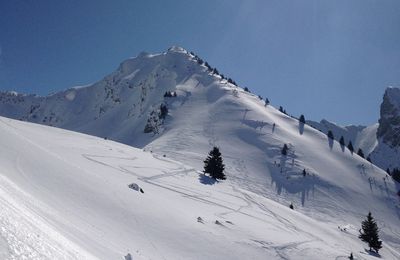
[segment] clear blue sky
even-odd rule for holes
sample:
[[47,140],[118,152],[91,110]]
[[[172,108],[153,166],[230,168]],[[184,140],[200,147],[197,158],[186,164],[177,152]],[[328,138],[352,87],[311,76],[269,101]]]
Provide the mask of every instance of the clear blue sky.
[[13,90],[26,93],[46,94],[73,86],[95,82],[114,70],[122,60],[136,55],[141,51],[162,52],[172,45],[179,45],[196,53],[224,74],[256,93],[268,97],[275,106],[283,105],[289,113],[296,115],[305,114],[306,118],[317,120],[324,118],[343,124],[370,124],[378,121],[379,107],[384,90],[389,85],[400,86],[400,0],[323,0],[297,1],[275,0],[245,1],[233,0],[199,1],[175,0],[145,1],[121,0],[109,1],[95,0],[91,1],[77,0],[54,1],[36,0],[1,0],[0,5],[0,90]]

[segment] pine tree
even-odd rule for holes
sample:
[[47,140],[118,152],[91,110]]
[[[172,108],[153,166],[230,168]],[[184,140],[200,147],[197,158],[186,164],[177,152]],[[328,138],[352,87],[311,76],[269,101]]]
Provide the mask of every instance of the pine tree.
[[217,179],[222,179],[222,180],[226,179],[226,177],[224,173],[225,165],[223,164],[223,160],[220,152],[218,147],[212,147],[214,148],[210,151],[208,156],[204,162],[204,173],[208,173],[212,178]]
[[357,153],[360,157],[364,158],[364,154],[361,148],[359,148]]
[[267,98],[265,98],[265,106],[269,105],[270,103],[269,99]]
[[392,178],[398,182],[400,183],[400,170],[398,168],[394,168],[391,173]]
[[299,119],[299,122],[303,123],[304,125],[305,123],[305,118],[303,114],[302,114]]
[[372,161],[369,155],[366,159],[368,162],[372,163]]
[[279,110],[281,113],[284,113],[283,107],[281,106],[280,105]]
[[360,233],[359,238],[363,241],[367,243],[370,249],[369,249],[371,252],[373,248],[377,254],[380,248],[382,248],[382,241],[379,240],[379,238],[378,231],[379,233],[378,227],[373,217],[372,218],[371,212],[369,212],[366,220],[362,221],[362,231],[360,228]]
[[166,105],[165,104],[161,104],[160,107],[159,118],[161,119],[165,119],[165,118],[168,113],[168,109]]
[[386,171],[388,175],[391,175],[391,173],[389,168],[387,168]]
[[245,86],[244,91],[251,93],[249,89],[248,88],[247,86],[246,88]]
[[281,154],[285,156],[287,155],[288,147],[285,143],[281,151]]
[[351,260],[355,259],[354,258],[352,252],[348,258]]
[[345,143],[344,138],[342,135],[339,141],[339,142],[341,146],[345,146]]
[[354,152],[354,148],[351,141],[349,141],[348,146],[347,146],[351,153],[353,153]]
[[302,173],[304,177],[305,177],[307,173],[305,169],[304,168]]
[[327,134],[328,138],[332,139],[333,140],[334,140],[334,136],[332,131],[330,129]]

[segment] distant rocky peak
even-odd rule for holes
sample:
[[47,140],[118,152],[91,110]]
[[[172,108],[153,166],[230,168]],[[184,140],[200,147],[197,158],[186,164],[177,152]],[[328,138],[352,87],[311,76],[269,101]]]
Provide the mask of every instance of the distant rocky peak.
[[377,134],[377,137],[381,139],[385,143],[391,147],[400,147],[400,88],[394,87],[387,88],[383,97],[383,101],[380,108],[380,113],[379,126]]

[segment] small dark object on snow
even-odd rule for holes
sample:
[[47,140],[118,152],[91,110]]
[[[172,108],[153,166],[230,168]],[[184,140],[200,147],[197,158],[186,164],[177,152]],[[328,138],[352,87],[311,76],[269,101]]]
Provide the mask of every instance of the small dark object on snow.
[[222,223],[217,220],[216,219],[215,224],[220,225],[222,225]]
[[128,253],[125,257],[124,256],[125,260],[133,260],[133,259],[130,253]]
[[166,157],[165,153],[163,156],[164,157]]
[[129,188],[134,190],[139,191],[139,187],[138,184],[134,183],[132,183],[128,185]]
[[139,187],[139,185],[135,183],[132,183],[128,185],[129,188],[134,190],[137,191],[141,191],[139,192],[144,193],[143,189]]
[[355,259],[354,258],[352,252],[348,258],[351,260]]
[[203,219],[200,217],[198,217],[197,220],[197,222],[202,223],[203,223]]
[[291,203],[289,207],[291,208],[289,209],[294,209],[294,207],[292,203]]

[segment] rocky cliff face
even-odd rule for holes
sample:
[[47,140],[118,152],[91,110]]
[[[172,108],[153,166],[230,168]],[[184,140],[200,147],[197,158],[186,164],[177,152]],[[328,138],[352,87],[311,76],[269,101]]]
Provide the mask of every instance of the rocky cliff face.
[[373,152],[371,157],[374,163],[384,169],[400,168],[400,88],[390,87],[386,89],[380,109],[380,113],[379,126],[377,132],[378,145]]
[[384,143],[388,145],[393,148],[400,147],[400,88],[388,88],[385,93],[383,99],[381,106],[380,112],[379,127],[377,133],[377,137]]

